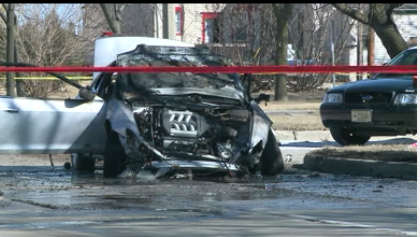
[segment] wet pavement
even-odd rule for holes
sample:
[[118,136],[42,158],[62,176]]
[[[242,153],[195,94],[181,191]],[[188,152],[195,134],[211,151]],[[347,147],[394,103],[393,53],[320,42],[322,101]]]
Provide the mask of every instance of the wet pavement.
[[0,236],[55,236],[196,236],[198,232],[202,236],[331,236],[389,236],[416,235],[417,227],[417,182],[397,179],[381,179],[328,174],[299,170],[288,166],[284,173],[275,177],[251,177],[242,179],[222,177],[195,177],[191,180],[183,178],[168,178],[156,180],[146,173],[139,178],[104,179],[99,169],[93,174],[67,170],[62,167],[40,166],[0,166]]

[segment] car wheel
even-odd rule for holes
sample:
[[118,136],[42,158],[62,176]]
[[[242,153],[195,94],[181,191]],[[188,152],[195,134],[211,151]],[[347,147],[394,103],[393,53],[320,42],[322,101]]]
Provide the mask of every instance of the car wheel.
[[341,145],[345,146],[348,145],[363,145],[367,142],[368,142],[371,137],[369,136],[364,136],[352,135],[352,133],[348,130],[338,127],[330,127],[330,132],[334,140]]
[[268,138],[267,143],[262,152],[260,160],[261,166],[261,174],[267,176],[272,176],[276,175],[284,170],[284,162],[280,148],[276,138],[272,130],[270,130],[268,136]]
[[126,155],[123,147],[121,144],[117,133],[111,130],[107,137],[105,147],[103,166],[103,176],[106,178],[114,178],[118,176],[124,169],[122,165],[126,160]]
[[83,171],[94,172],[95,168],[95,159],[85,156],[84,156],[81,154],[72,153],[71,156],[71,167],[72,165],[73,169]]

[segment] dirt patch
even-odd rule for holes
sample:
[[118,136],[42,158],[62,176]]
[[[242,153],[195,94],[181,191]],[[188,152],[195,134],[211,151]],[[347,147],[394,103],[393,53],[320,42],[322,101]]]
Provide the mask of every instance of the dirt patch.
[[364,159],[386,161],[417,163],[417,149],[408,148],[408,145],[371,145],[367,146],[357,146],[339,147],[341,148],[333,147],[327,147],[309,152],[307,155],[315,156],[330,157],[336,157],[358,159]]
[[297,101],[293,101],[283,102],[271,101],[273,102],[269,102],[266,106],[263,101],[260,103],[260,107],[265,111],[280,110],[318,110],[320,106],[320,102],[313,102]]
[[[261,108],[266,111],[273,110],[288,110],[286,109],[295,110],[318,110],[323,98],[325,91],[323,90],[310,90],[312,91],[296,92],[288,92],[288,101],[274,101],[274,91],[266,91],[260,92],[270,96],[270,103],[269,101],[266,106],[264,101],[260,103]],[[256,93],[251,96],[254,97],[258,97],[259,93]]]
[[276,130],[298,131],[317,130],[326,130],[322,123],[319,113],[317,112],[310,114],[290,114],[272,115],[268,115],[273,122],[272,128]]

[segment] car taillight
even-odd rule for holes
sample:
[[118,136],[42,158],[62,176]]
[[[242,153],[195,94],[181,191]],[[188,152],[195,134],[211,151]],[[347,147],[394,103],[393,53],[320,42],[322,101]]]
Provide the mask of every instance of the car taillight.
[[417,87],[417,75],[413,75],[413,86],[416,87]]
[[113,36],[113,33],[110,31],[104,31],[102,35],[102,37],[105,36]]

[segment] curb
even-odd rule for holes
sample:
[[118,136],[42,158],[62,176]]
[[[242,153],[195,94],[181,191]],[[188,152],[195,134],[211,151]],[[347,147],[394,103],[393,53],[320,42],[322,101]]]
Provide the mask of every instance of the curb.
[[[273,130],[275,135],[278,140],[302,141],[321,142],[332,142],[338,145],[334,140],[328,130],[309,130],[303,131],[281,130]],[[369,140],[367,144],[371,144],[381,142],[395,140],[399,139],[400,140],[406,140],[407,145],[415,143],[417,140],[417,135],[406,135],[404,136],[383,136],[373,137]],[[412,141],[408,143],[407,141]]]
[[356,175],[389,178],[397,178],[411,180],[417,180],[417,164],[402,162],[396,162],[372,160],[364,160],[348,158],[328,157],[305,155],[303,162],[303,167],[309,170],[323,172],[327,173]]

